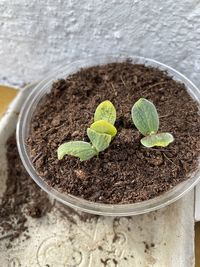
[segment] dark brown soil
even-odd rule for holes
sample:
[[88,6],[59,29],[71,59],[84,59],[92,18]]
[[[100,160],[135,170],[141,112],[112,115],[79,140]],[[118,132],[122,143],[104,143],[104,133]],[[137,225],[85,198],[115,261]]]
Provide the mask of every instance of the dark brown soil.
[[[187,93],[183,84],[176,82],[164,72],[154,68],[146,67],[142,65],[134,65],[129,62],[117,63],[85,69],[64,79],[54,82],[51,93],[44,97],[38,106],[32,119],[31,132],[27,142],[33,163],[37,171],[49,185],[59,190],[91,201],[107,203],[133,203],[153,198],[168,190],[184,180],[188,179],[190,175],[197,167],[200,150],[200,117],[198,113],[198,105]],[[113,102],[117,110],[117,117],[116,126],[119,132],[110,147],[104,152],[100,153],[99,158],[95,157],[88,161],[82,162],[77,158],[66,155],[62,161],[58,161],[56,151],[59,145],[66,141],[73,140],[87,140],[86,129],[92,123],[94,112],[98,104],[107,99]],[[174,135],[175,141],[166,148],[157,148],[147,149],[140,144],[141,135],[132,123],[130,112],[132,106],[141,96],[154,102],[160,116],[160,131],[167,131]]]
[[[11,241],[22,234],[28,230],[27,225],[26,227],[27,216],[30,216],[34,218],[39,218],[45,215],[51,208],[51,204],[46,193],[41,190],[33,181],[29,176],[24,168],[19,156],[17,148],[16,141],[14,135],[7,141],[7,150],[8,172],[8,177],[6,183],[6,190],[4,193],[0,207],[0,240],[5,239]],[[28,235],[23,234],[27,239]],[[9,248],[12,243],[8,243]]]

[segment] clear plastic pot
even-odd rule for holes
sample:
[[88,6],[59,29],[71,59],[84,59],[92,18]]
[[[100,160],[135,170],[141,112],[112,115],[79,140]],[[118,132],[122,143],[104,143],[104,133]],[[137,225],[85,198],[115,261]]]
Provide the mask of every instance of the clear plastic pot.
[[200,90],[189,80],[185,76],[168,66],[154,60],[140,57],[127,55],[108,55],[110,56],[97,57],[93,57],[78,61],[71,64],[65,65],[59,68],[39,83],[32,92],[25,102],[21,110],[17,127],[17,142],[20,156],[25,167],[29,174],[40,187],[49,194],[59,201],[67,205],[89,213],[98,214],[109,216],[124,216],[137,215],[158,209],[168,205],[181,197],[195,186],[200,179],[200,167],[192,174],[190,178],[176,186],[175,187],[159,196],[149,200],[132,204],[118,204],[114,205],[91,202],[66,193],[62,193],[49,186],[37,173],[30,159],[26,144],[26,140],[29,134],[29,130],[32,116],[34,111],[37,107],[38,103],[45,94],[51,90],[51,86],[54,81],[60,78],[64,78],[71,74],[76,72],[81,68],[97,65],[107,64],[113,62],[123,62],[128,58],[132,60],[133,63],[156,67],[162,70],[166,70],[174,79],[180,81],[185,84],[189,94],[200,103]]

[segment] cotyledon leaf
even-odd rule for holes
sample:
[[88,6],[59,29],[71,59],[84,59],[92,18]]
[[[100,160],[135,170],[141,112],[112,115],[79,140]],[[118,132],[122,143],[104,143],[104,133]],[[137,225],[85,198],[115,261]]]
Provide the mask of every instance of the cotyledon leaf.
[[93,130],[99,133],[104,133],[112,136],[113,137],[115,136],[117,132],[116,128],[112,124],[108,122],[103,120],[100,120],[95,122],[89,127]]
[[132,119],[136,127],[144,136],[155,133],[158,131],[159,127],[159,119],[158,114],[156,108],[153,103],[143,98],[141,98],[133,105],[132,110]]
[[142,145],[149,148],[152,147],[157,146],[161,147],[165,147],[167,146],[174,141],[174,137],[169,133],[160,133],[156,134],[153,134],[142,138],[141,141]]
[[104,120],[114,125],[114,124],[116,120],[116,110],[113,104],[108,100],[106,100],[99,104],[97,108],[96,109],[94,116],[94,121]]
[[106,134],[102,133],[99,133],[89,128],[87,130],[87,134],[92,144],[98,152],[104,151],[107,147],[108,148],[112,138],[111,135]]
[[69,155],[74,156],[80,158],[81,161],[88,160],[94,156],[97,155],[97,151],[94,149],[90,143],[82,141],[72,141],[64,143],[63,144],[59,146],[58,151],[57,149],[58,159],[61,160],[65,155]]

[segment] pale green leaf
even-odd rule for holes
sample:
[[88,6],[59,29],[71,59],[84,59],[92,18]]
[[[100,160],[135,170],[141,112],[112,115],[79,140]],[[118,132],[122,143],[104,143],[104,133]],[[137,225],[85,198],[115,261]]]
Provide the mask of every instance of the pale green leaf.
[[89,128],[87,130],[87,134],[92,144],[98,152],[104,151],[107,147],[108,148],[112,138],[111,135],[106,134],[102,133],[99,133]]
[[94,117],[94,121],[104,120],[114,125],[114,124],[116,120],[116,110],[113,104],[108,100],[106,100],[99,104],[95,112]]
[[132,119],[137,129],[145,136],[157,132],[159,128],[159,119],[157,111],[153,103],[143,98],[141,98],[133,105],[132,110]]
[[100,120],[95,122],[89,127],[93,130],[99,133],[104,133],[112,136],[113,138],[116,135],[117,131],[116,129],[112,124],[108,122],[103,120]]
[[93,156],[97,155],[97,151],[94,149],[90,143],[82,141],[69,141],[71,142],[67,142],[59,146],[58,150],[57,151],[58,159],[61,160],[65,155],[69,155],[77,157],[82,161],[91,159]]
[[145,137],[141,139],[141,143],[146,147],[155,147],[153,146],[165,147],[169,145],[170,143],[174,141],[174,137],[169,133],[160,133],[156,134],[153,134]]

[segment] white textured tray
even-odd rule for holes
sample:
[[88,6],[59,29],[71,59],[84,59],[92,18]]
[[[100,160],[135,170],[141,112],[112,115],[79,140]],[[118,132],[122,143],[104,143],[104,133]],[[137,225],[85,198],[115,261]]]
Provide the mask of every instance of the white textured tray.
[[[5,267],[71,267],[75,266],[84,267],[129,267],[139,266],[146,267],[150,266],[161,267],[189,267],[194,266],[194,193],[193,191],[177,202],[164,209],[141,216],[116,218],[108,217],[97,217],[88,215],[66,208],[57,202],[50,213],[41,219],[36,219],[28,218],[29,232],[31,238],[22,242],[20,238],[16,241],[11,249],[6,249],[4,241],[0,241],[0,266]],[[6,155],[5,144],[8,138],[14,131],[19,110],[27,95],[31,91],[31,86],[20,92],[9,108],[7,112],[0,122],[0,198],[5,187],[7,171]],[[152,242],[155,246],[151,247]],[[149,249],[145,248],[149,245]]]

